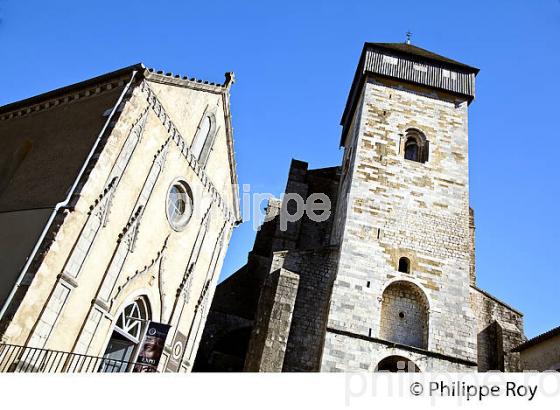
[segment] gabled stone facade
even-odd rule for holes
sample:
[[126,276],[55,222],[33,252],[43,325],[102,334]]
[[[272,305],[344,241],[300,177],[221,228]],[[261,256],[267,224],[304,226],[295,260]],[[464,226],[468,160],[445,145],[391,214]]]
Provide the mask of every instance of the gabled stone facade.
[[[228,73],[224,84],[214,84],[146,69],[143,65],[136,65],[94,79],[0,108],[0,140],[17,143],[26,138],[30,140],[31,151],[0,195],[0,204],[10,204],[11,208],[0,215],[1,231],[23,229],[36,243],[3,243],[2,260],[12,260],[13,271],[2,278],[3,304],[0,334],[3,343],[90,356],[99,356],[134,362],[147,320],[171,325],[159,371],[190,371],[232,231],[240,219],[229,98],[233,75]],[[32,201],[42,206],[34,226],[28,229],[23,220],[34,214]],[[20,195],[20,183],[33,188],[36,195]],[[42,174],[41,165],[46,163],[47,169]],[[58,131],[66,140],[59,141]]]

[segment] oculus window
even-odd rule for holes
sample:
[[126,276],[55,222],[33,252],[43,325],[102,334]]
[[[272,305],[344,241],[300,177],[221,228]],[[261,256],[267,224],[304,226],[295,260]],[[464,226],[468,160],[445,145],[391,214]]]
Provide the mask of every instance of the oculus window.
[[166,209],[167,218],[172,228],[177,231],[182,230],[188,223],[192,215],[193,209],[193,205],[192,192],[188,184],[182,180],[177,180],[172,183],[168,191]]

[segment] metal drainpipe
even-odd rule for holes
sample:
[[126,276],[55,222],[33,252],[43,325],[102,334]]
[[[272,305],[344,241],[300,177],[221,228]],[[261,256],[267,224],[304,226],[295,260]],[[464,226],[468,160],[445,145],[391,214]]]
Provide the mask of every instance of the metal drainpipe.
[[86,159],[77,177],[68,192],[67,196],[64,201],[57,203],[46,224],[30,255],[21,271],[15,284],[0,312],[0,323],[4,318],[4,316],[17,290],[21,285],[21,283],[28,269],[35,257],[40,247],[40,246],[51,226],[53,221],[59,210],[67,207],[78,184],[94,154],[100,142],[102,137],[109,125],[114,115],[131,85],[138,71],[134,70],[130,79],[113,108]]

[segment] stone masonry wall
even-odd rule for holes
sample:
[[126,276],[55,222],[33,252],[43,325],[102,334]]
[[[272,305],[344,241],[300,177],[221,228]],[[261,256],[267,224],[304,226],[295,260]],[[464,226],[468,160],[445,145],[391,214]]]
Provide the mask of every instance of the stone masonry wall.
[[[337,247],[329,245],[333,218],[332,211],[329,219],[321,222],[313,221],[306,215],[296,221],[287,223],[287,230],[280,230],[278,214],[283,202],[272,198],[267,206],[267,219],[257,233],[253,250],[249,254],[248,263],[218,286],[202,344],[207,347],[197,360],[202,369],[216,341],[215,334],[226,332],[226,323],[221,323],[219,312],[226,312],[230,315],[251,320],[259,319],[260,335],[267,324],[262,315],[266,312],[261,302],[272,300],[270,290],[264,283],[270,272],[283,268],[299,275],[300,279],[283,367],[283,371],[316,371],[319,367],[322,342],[325,331],[329,297],[335,270]],[[292,159],[285,193],[299,193],[306,200],[311,193],[324,193],[329,197],[332,206],[336,207],[340,167],[333,167],[309,170],[307,163]],[[262,360],[263,339],[249,348],[251,369],[257,369]],[[282,322],[272,320],[270,332],[276,332],[275,326],[283,326]],[[288,210],[292,214],[294,210],[291,205]]]
[[383,302],[381,313],[380,336],[382,339],[399,343],[422,348],[427,348],[428,336],[428,309],[423,297],[414,285],[404,282],[401,283],[397,282],[388,287],[383,294]]
[[478,363],[478,370],[482,372],[490,370],[521,371],[519,353],[511,352],[511,350],[524,342],[523,323],[523,315],[479,289],[471,286],[471,306],[476,318],[476,328],[478,343],[477,359]]
[[[474,320],[469,301],[470,265],[468,171],[467,102],[447,95],[436,95],[423,89],[394,82],[369,78],[364,86],[362,107],[356,109],[356,138],[348,138],[346,149],[354,153],[343,179],[351,179],[346,208],[339,211],[346,214],[345,218],[336,217],[335,232],[340,231],[341,248],[338,270],[330,306],[328,326],[360,335],[379,336],[381,303],[380,298],[385,288],[395,280],[409,281],[416,284],[425,294],[429,304],[429,323],[428,350],[473,362],[476,358],[476,339],[474,331]],[[429,160],[424,164],[403,159],[405,132],[411,128],[421,131],[430,143]],[[398,272],[398,259],[404,255],[412,261],[410,274]],[[335,355],[326,344],[322,361],[352,363]],[[361,347],[351,338],[347,338],[344,354],[355,355]]]
[[271,273],[266,281],[261,294],[256,322],[250,339],[245,364],[245,371],[262,372],[282,372],[285,354],[299,282],[299,276],[285,269],[279,269]]
[[475,249],[475,221],[474,210],[471,208],[469,208],[469,228],[470,248],[469,246],[470,254],[470,281],[471,285],[476,286],[476,254]]
[[[325,341],[325,351],[330,353],[322,362],[321,367],[321,372],[345,372],[350,370],[357,371],[372,372],[376,370],[377,366],[382,359],[391,356],[400,356],[408,359],[418,366],[420,372],[459,372],[472,371],[475,367],[466,363],[458,361],[452,361],[445,357],[435,355],[433,356],[428,356],[420,351],[413,351],[369,340],[361,339],[339,334],[327,333]],[[354,346],[355,348],[348,352],[348,346]]]
[[318,371],[326,325],[329,298],[335,273],[338,251],[337,247],[325,247],[317,250],[279,252],[275,253],[271,269],[274,270],[282,267],[298,274],[300,278],[297,296],[295,303],[292,321],[284,363],[283,371]]

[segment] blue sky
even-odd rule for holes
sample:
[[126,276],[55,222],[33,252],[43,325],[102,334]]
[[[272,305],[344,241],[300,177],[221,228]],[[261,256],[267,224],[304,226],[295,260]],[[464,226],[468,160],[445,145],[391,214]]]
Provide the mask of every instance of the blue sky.
[[[477,80],[477,99],[470,107],[470,168],[471,204],[475,208],[477,228],[477,284],[525,313],[526,334],[530,337],[559,325],[560,253],[559,179],[558,150],[560,6],[560,0],[440,2],[418,1],[263,1],[133,2],[99,1],[94,2],[58,1],[0,1],[0,105],[139,62],[155,68],[221,83],[225,71],[234,70],[238,79],[232,90],[232,110],[240,184],[250,183],[254,192],[282,193],[291,157],[308,161],[313,168],[339,164],[339,121],[363,42],[402,42],[408,29],[413,32],[413,44],[480,68]],[[251,222],[235,230],[221,276],[227,276],[243,264],[255,238]]]

